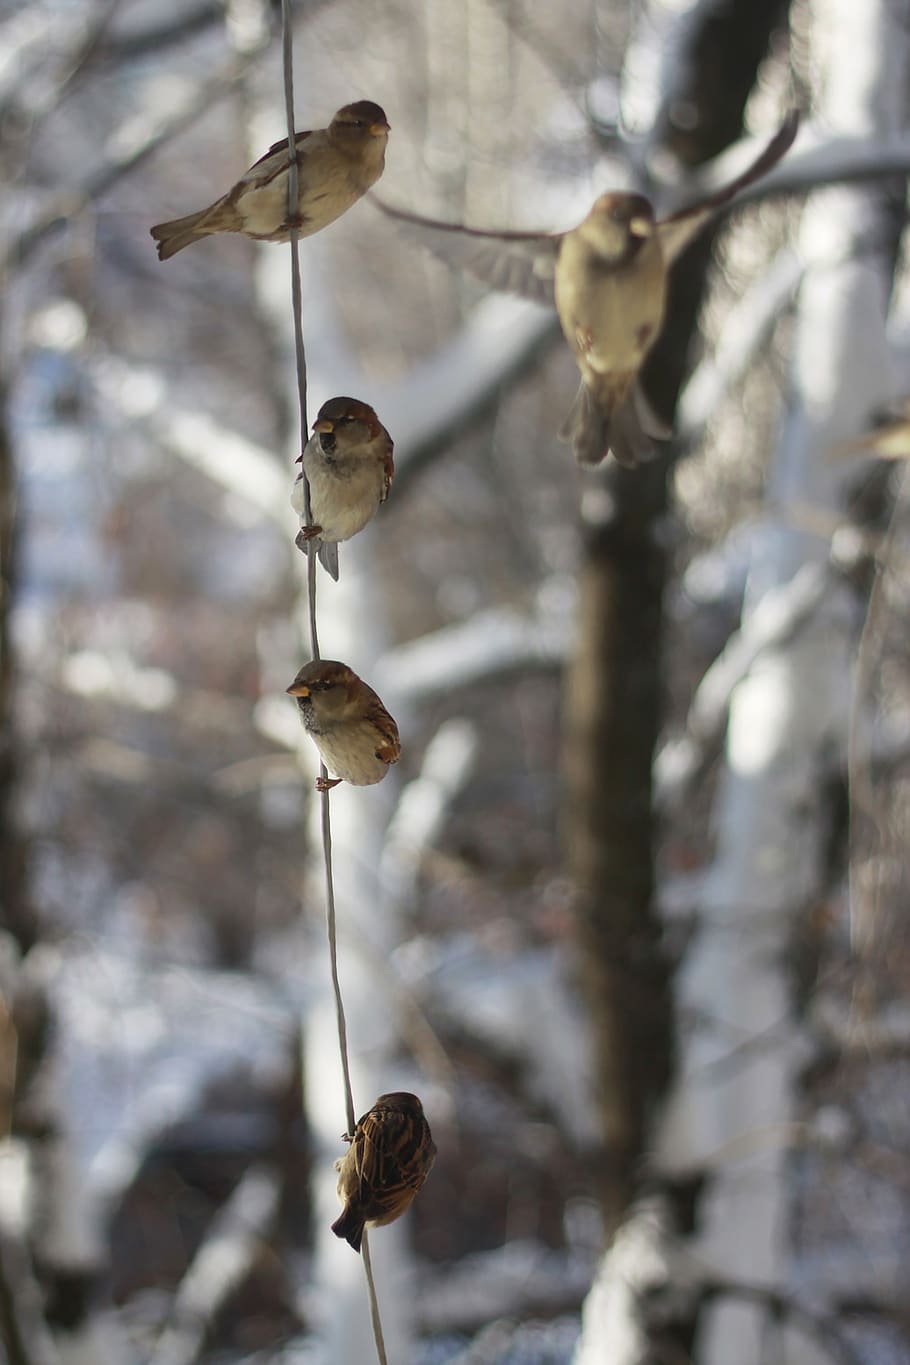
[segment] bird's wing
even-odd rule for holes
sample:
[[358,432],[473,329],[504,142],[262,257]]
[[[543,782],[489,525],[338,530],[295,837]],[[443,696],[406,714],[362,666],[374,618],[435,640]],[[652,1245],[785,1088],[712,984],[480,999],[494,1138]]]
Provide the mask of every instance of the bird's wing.
[[398,728],[396,722],[386,709],[376,693],[369,689],[372,694],[367,704],[366,717],[375,729],[379,738],[375,751],[376,757],[390,765],[396,762],[400,759],[401,749]]
[[382,715],[372,714],[371,718],[375,726],[381,732],[382,738],[375,751],[376,757],[390,765],[399,761],[401,753],[401,747],[397,727],[391,716],[382,707]]
[[534,232],[485,230],[429,218],[389,206],[373,194],[371,201],[385,214],[399,223],[410,237],[442,260],[465,270],[494,289],[511,293],[553,306],[553,278],[562,235]]
[[363,1197],[370,1192],[381,1194],[383,1202],[393,1206],[401,1192],[420,1190],[433,1163],[436,1147],[424,1137],[424,1124],[394,1112],[386,1112],[379,1116],[372,1110],[359,1122],[355,1142],[357,1149],[357,1168]]
[[383,1153],[384,1147],[382,1126],[371,1110],[358,1122],[353,1141],[354,1156],[361,1198],[369,1197],[369,1193],[381,1187],[383,1175]]
[[778,131],[755,160],[747,169],[708,198],[675,213],[658,223],[657,228],[665,262],[669,265],[683,252],[715,214],[745,188],[765,175],[786,153],[795,139],[799,124],[799,111],[791,110]]
[[380,501],[384,502],[388,497],[394,477],[394,461],[393,457],[394,445],[391,437],[385,431],[382,447],[382,460],[384,480]]
[[[285,138],[270,146],[267,152],[261,157],[247,170],[239,183],[245,186],[262,186],[272,180],[277,173],[287,169],[289,139]],[[295,134],[295,144],[299,154],[302,143],[313,135],[311,130]]]

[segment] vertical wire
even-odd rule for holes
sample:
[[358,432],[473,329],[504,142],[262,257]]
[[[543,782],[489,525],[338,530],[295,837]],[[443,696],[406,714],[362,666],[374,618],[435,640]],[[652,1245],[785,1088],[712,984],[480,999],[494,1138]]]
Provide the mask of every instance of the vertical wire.
[[[292,27],[290,15],[290,0],[282,0],[282,42],[285,103],[288,132],[288,222],[291,253],[291,287],[294,324],[296,375],[299,406],[301,455],[306,446],[309,426],[307,411],[307,376],[302,317],[302,293],[299,257],[298,208],[299,173],[296,154],[293,79]],[[329,790],[321,790],[321,823],[326,885],[326,923],[348,1130],[353,1137],[356,1124],[347,1040],[347,1027],[338,971],[337,932]],[[362,1244],[362,1255],[367,1284],[372,1326],[379,1365],[388,1365],[367,1236],[365,1231]],[[313,660],[320,659],[316,610],[316,542],[312,539],[307,542],[308,596],[309,625]],[[311,493],[305,470],[301,462],[301,476],[303,480],[305,525],[312,525]],[[324,781],[328,776],[326,766],[320,763],[320,776]]]
[[370,1249],[367,1230],[364,1229],[361,1246],[361,1251],[367,1282],[371,1317],[378,1358],[381,1365],[388,1365],[379,1311],[378,1301],[373,1276]]
[[[297,208],[299,177],[295,143],[292,44],[289,0],[282,0],[284,89],[288,130],[289,158],[288,182],[289,194],[288,220],[291,251],[291,273],[297,389],[300,413],[300,433],[301,455],[306,446],[308,429],[306,364],[302,317],[302,293],[298,243]],[[325,867],[327,928],[340,1050],[345,1086],[345,1101],[348,1130],[353,1134],[356,1121],[347,1048],[347,1029],[337,965],[337,938],[329,791],[321,792],[322,810],[322,831]],[[316,542],[311,539],[307,545],[308,593],[309,621],[313,660],[320,659],[316,610]],[[307,525],[312,524],[311,493],[305,471],[301,463],[304,494],[304,518]],[[328,777],[326,766],[320,763],[320,777],[324,782]]]

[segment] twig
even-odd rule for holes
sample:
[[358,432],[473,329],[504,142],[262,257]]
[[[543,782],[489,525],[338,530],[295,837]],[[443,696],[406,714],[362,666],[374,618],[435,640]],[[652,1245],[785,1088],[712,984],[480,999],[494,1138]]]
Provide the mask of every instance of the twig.
[[250,67],[262,53],[262,47],[227,60],[217,75],[203,85],[183,107],[154,124],[139,145],[125,147],[113,153],[105,163],[87,175],[81,183],[60,191],[31,224],[13,238],[0,257],[0,273],[12,268],[24,266],[47,237],[70,221],[180,132],[196,123],[201,113],[235,88]]

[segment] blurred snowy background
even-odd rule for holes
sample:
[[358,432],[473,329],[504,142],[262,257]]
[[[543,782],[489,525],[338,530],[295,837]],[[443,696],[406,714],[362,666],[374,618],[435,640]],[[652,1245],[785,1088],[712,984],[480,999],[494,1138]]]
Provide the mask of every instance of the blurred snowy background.
[[[555,0],[294,0],[297,127],[320,127],[349,99],[376,99],[393,125],[381,195],[399,206],[488,226],[565,228],[609,185],[638,185],[668,212],[724,171],[697,169],[745,137],[766,138],[794,103],[805,112],[797,147],[766,184],[679,263],[666,335],[648,367],[647,388],[679,434],[646,468],[582,475],[555,437],[578,377],[549,312],[484,290],[420,252],[366,201],[301,249],[311,411],[336,392],[372,401],[396,442],[396,485],[370,530],[341,549],[341,583],[318,583],[322,653],[346,659],[378,689],[401,725],[404,758],[380,789],[333,794],[341,945],[358,1114],[385,1088],[422,1094],[440,1154],[412,1215],[372,1239],[390,1360],[435,1365],[904,1363],[910,1353],[910,1046],[908,864],[910,522],[903,464],[844,451],[879,409],[910,391],[905,228],[910,12],[894,0]],[[283,129],[279,7],[264,0],[0,0],[0,571],[0,1337],[9,1365],[357,1362],[373,1359],[360,1260],[329,1234],[343,1117],[323,921],[311,754],[284,689],[306,656],[303,575],[288,501],[297,451],[287,249],[216,237],[160,265],[147,229],[217,198]]]

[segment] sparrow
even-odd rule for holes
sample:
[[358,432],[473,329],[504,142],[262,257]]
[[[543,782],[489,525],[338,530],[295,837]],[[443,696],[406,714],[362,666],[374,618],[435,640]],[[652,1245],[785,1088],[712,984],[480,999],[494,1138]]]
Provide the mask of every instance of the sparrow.
[[348,1242],[355,1251],[360,1251],[364,1227],[382,1226],[393,1222],[405,1212],[424,1183],[435,1159],[436,1149],[419,1097],[407,1092],[395,1092],[379,1096],[371,1109],[358,1120],[353,1136],[345,1134],[343,1139],[351,1144],[347,1153],[335,1163],[338,1174],[337,1194],[345,1208],[331,1228],[334,1233]]
[[399,760],[401,750],[397,725],[374,690],[344,663],[328,660],[315,660],[301,668],[286,692],[296,698],[304,727],[315,743],[324,763],[336,776],[316,779],[316,790],[327,791],[344,781],[357,786],[373,785],[384,779],[390,766]]
[[[371,406],[352,398],[340,396],[323,403],[313,425],[313,434],[298,460],[309,483],[313,524],[302,526],[295,542],[302,551],[310,539],[319,539],[318,558],[333,579],[338,580],[338,542],[351,538],[373,518],[380,504],[387,499],[394,475],[393,442]],[[300,474],[293,487],[291,501],[298,516],[305,516],[304,479]]]
[[651,438],[664,439],[671,433],[650,411],[637,379],[642,365],[660,335],[665,316],[668,269],[709,221],[742,190],[768,172],[793,144],[800,118],[794,110],[749,168],[706,199],[659,220],[650,201],[640,194],[615,191],[602,194],[581,223],[563,233],[488,231],[430,219],[393,208],[372,197],[383,212],[412,228],[419,241],[444,259],[452,260],[493,287],[555,306],[564,335],[581,373],[581,387],[559,435],[571,444],[580,465],[598,465],[611,449],[618,462],[632,467],[651,447]]
[[[327,226],[353,205],[382,175],[389,127],[383,108],[369,100],[343,106],[334,116],[328,128],[295,134],[295,143],[299,182],[296,226],[300,237],[309,236]],[[288,207],[288,138],[274,144],[223,197],[198,212],[150,228],[162,261],[203,237],[220,232],[238,232],[256,240],[286,242],[289,238]]]

